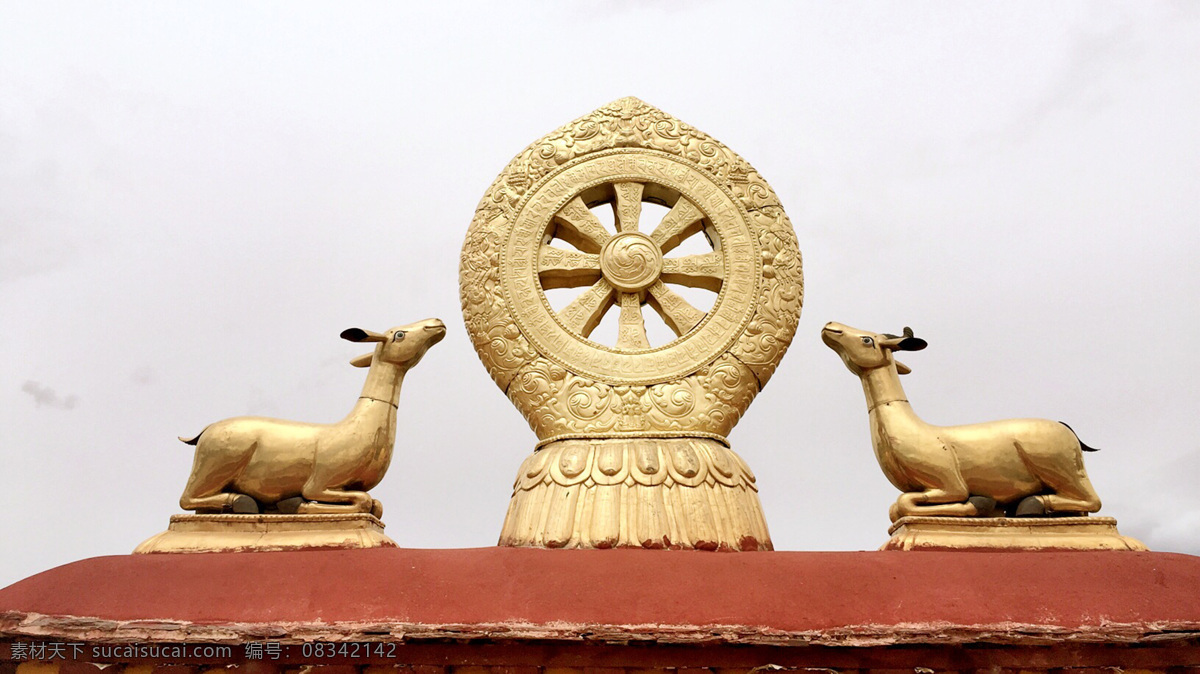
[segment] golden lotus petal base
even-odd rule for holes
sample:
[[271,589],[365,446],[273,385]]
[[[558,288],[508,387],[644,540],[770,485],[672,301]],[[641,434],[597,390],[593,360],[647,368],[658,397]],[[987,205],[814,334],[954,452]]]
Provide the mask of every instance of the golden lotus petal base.
[[738,455],[716,440],[704,438],[609,438],[557,440],[534,452],[521,466],[499,542],[503,547],[596,548],[630,547],[715,550],[769,550],[773,549],[757,493],[754,475]]
[[173,515],[168,529],[144,541],[134,550],[134,554],[296,550],[317,548],[332,549],[351,549],[399,546],[383,533],[384,525],[377,517],[363,513],[345,514],[250,515],[224,514]]
[[1011,517],[981,518],[908,516],[900,518],[889,529],[890,539],[880,550],[950,550],[955,549],[998,550],[1127,550],[1144,551],[1148,549],[1141,541],[1118,534],[1116,519],[1109,517]]

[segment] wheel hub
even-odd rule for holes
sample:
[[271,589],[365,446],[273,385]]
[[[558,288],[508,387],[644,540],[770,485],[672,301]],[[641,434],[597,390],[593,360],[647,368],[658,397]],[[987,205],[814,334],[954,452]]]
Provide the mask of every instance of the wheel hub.
[[663,257],[658,245],[647,236],[638,232],[625,232],[613,236],[604,247],[600,255],[600,267],[604,278],[617,289],[627,292],[639,292],[654,284],[660,277],[663,267]]

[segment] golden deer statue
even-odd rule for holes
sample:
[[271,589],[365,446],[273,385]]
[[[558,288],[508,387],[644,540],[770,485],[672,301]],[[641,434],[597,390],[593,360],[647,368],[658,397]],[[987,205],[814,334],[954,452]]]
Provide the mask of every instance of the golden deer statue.
[[284,512],[317,513],[369,512],[380,518],[383,507],[366,492],[380,483],[391,461],[396,435],[397,403],[404,374],[419,362],[428,349],[445,337],[446,327],[439,319],[429,319],[410,325],[393,328],[382,334],[354,328],[343,331],[341,337],[350,341],[378,343],[373,352],[351,360],[351,365],[370,368],[361,395],[352,410],[342,421],[332,424],[315,424],[259,417],[236,417],[213,423],[192,439],[179,439],[196,447],[193,468],[179,503],[182,509],[209,512],[257,513],[262,505]]
[[912,370],[894,359],[893,352],[923,350],[928,344],[906,327],[902,336],[861,331],[838,323],[828,323],[822,330],[822,340],[839,355],[849,370],[860,377],[868,404],[871,435],[876,457],[888,480],[903,493],[889,509],[892,522],[904,516],[1030,516],[1064,513],[1084,514],[1098,511],[1102,505],[1086,473],[1081,451],[1096,451],[1082,443],[1067,424],[1040,419],[1017,419],[948,427],[930,426],[915,415],[898,378]]

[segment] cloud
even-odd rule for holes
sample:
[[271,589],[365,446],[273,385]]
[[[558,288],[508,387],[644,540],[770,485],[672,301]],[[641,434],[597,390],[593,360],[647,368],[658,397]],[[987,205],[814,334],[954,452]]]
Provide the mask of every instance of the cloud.
[[1076,28],[1068,39],[1070,43],[1055,72],[1025,107],[1000,126],[977,134],[972,140],[976,143],[1025,143],[1043,128],[1048,121],[1063,115],[1077,121],[1098,113],[1111,105],[1121,93],[1127,90],[1136,70],[1135,66],[1145,55],[1143,40],[1134,19],[1127,15],[1112,18],[1092,16],[1091,26]]
[[130,375],[130,381],[136,384],[143,385],[147,385],[155,382],[156,378],[156,373],[153,367],[145,366],[133,371]]
[[1193,510],[1189,512],[1178,512],[1161,518],[1144,536],[1144,541],[1153,550],[1165,550],[1193,554],[1200,554],[1200,510]]
[[61,399],[56,391],[38,382],[30,380],[24,383],[21,390],[33,397],[38,408],[44,406],[59,409],[69,410],[75,408],[79,402],[76,395],[69,395]]
[[1132,22],[1126,18],[1107,30],[1095,32],[1081,31],[1076,35],[1071,53],[1056,78],[1042,93],[1030,110],[1024,122],[1033,127],[1059,111],[1077,109],[1087,112],[1093,112],[1107,105],[1111,99],[1108,90],[1114,85],[1108,78],[1125,64],[1139,56],[1141,49]]
[[[23,232],[17,232],[15,227],[6,226],[15,218],[6,209],[0,209],[0,237],[0,283],[53,271],[70,262],[77,252],[73,245],[64,241],[51,239],[49,234],[45,233],[34,236],[25,236]],[[40,224],[46,232],[50,231],[43,220]]]
[[249,393],[249,400],[247,404],[247,413],[253,415],[277,415],[279,409],[276,400],[268,395],[261,389],[257,387],[253,387]]

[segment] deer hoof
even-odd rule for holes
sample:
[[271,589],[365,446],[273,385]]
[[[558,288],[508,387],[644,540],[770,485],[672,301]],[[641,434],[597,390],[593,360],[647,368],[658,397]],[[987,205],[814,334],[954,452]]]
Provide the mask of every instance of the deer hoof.
[[992,516],[996,509],[996,501],[990,497],[982,496],[971,496],[967,502],[976,508],[976,512],[975,516],[982,517],[988,517]]
[[276,509],[282,514],[296,514],[298,511],[300,506],[305,500],[301,497],[294,497],[282,500],[276,503]]
[[1041,516],[1046,514],[1046,508],[1042,498],[1036,495],[1024,498],[1018,505],[1015,514],[1017,517]]
[[253,498],[244,494],[238,494],[233,496],[230,502],[230,508],[234,514],[259,514],[259,509],[257,503]]

